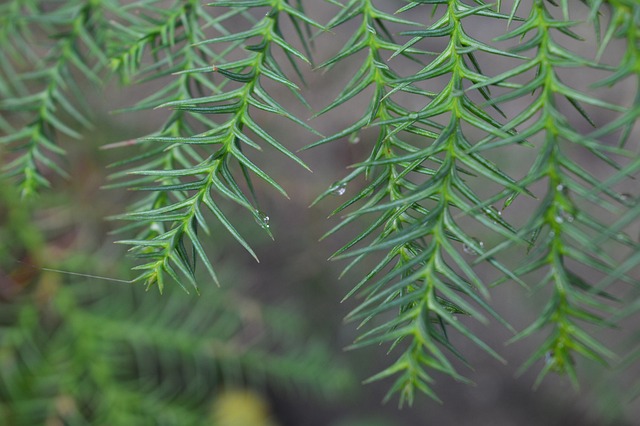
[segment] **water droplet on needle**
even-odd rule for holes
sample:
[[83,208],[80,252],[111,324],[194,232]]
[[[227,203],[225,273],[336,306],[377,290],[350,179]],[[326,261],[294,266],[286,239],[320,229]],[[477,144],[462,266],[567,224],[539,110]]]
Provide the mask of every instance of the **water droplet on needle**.
[[[477,250],[472,246],[465,243],[463,246],[463,251],[468,254],[473,255],[477,255],[479,254]],[[484,243],[475,238],[471,238],[475,244],[475,246],[480,247],[478,248],[483,249],[484,245]]]
[[257,224],[259,225],[264,229],[268,229],[270,226],[269,222],[270,220],[269,216],[265,213],[261,211],[257,211],[255,219]]
[[341,196],[345,194],[346,190],[347,182],[342,182],[344,183],[340,183],[334,184],[331,188],[331,193],[332,195]]

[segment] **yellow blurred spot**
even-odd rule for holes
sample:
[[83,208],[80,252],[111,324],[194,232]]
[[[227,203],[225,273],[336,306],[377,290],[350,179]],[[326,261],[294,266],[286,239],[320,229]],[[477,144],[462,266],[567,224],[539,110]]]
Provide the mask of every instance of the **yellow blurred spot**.
[[223,393],[214,401],[212,413],[212,418],[214,426],[276,426],[276,423],[272,420],[268,404],[261,396],[254,392],[246,390],[230,390]]

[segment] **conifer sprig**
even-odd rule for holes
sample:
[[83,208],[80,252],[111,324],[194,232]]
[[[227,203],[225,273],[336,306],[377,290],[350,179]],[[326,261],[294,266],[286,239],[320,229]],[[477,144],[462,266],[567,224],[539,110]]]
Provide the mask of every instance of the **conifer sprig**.
[[[594,131],[593,137],[601,137],[616,132],[620,132],[619,145],[624,146],[631,142],[630,137],[640,117],[640,3],[630,0],[607,0],[611,17],[600,51],[603,52],[609,43],[616,39],[625,41],[626,49],[614,73],[598,84],[610,87],[630,78],[636,81],[636,94],[632,105],[616,120]],[[640,194],[633,191],[619,194],[618,200],[628,208],[618,216],[618,220],[609,229],[609,235],[616,235],[631,226],[640,222]],[[631,252],[627,258],[619,264],[614,273],[607,276],[597,285],[598,290],[604,291],[628,274],[632,276],[640,267],[640,250],[636,245],[636,250]],[[611,322],[615,323],[630,316],[637,316],[640,311],[640,297],[638,297],[638,284],[637,279],[635,285],[628,293],[629,297],[625,297],[626,306],[613,317]],[[640,171],[640,157],[637,156],[635,160],[621,169],[614,175],[600,184],[598,190],[627,181]],[[640,358],[640,336],[636,333],[631,344],[633,349],[622,362],[623,367],[630,367],[637,363]],[[640,397],[640,381],[636,380],[634,388],[630,392],[630,399]],[[597,1],[592,5],[593,17],[603,6],[602,1]]]
[[[50,184],[48,175],[52,172],[65,177],[66,173],[60,164],[60,158],[64,153],[58,142],[59,136],[81,139],[78,127],[90,127],[90,122],[85,113],[78,108],[76,95],[79,91],[76,81],[78,75],[96,84],[101,83],[97,72],[105,60],[106,22],[105,13],[118,10],[115,0],[104,0],[89,2],[74,0],[65,1],[46,14],[41,13],[42,1],[13,1],[3,6],[2,15],[7,21],[3,28],[1,38],[7,54],[0,61],[5,74],[1,80],[7,81],[13,86],[0,102],[0,110],[18,115],[24,126],[16,131],[11,131],[0,138],[0,143],[17,153],[9,157],[9,162],[2,168],[6,175],[15,177],[20,187],[22,197],[31,197]],[[53,40],[44,59],[37,59],[33,44],[28,41],[33,30],[44,30]]]
[[[286,197],[286,191],[244,153],[247,148],[262,149],[258,143],[262,141],[305,168],[304,163],[260,126],[252,117],[252,111],[257,109],[284,117],[312,131],[310,127],[282,107],[263,87],[263,80],[271,80],[297,94],[298,86],[285,75],[273,54],[273,49],[280,48],[292,63],[300,60],[309,63],[307,57],[282,38],[279,21],[287,16],[298,26],[321,26],[284,0],[264,1],[221,1],[210,4],[222,11],[231,6],[233,11],[267,7],[268,13],[254,23],[250,30],[223,33],[211,38],[187,35],[186,50],[193,49],[198,52],[191,54],[193,61],[179,70],[172,70],[183,89],[177,98],[163,102],[160,106],[176,110],[168,125],[159,135],[146,138],[146,142],[159,145],[154,154],[163,154],[162,160],[155,159],[141,167],[128,170],[128,174],[143,177],[135,183],[135,188],[154,193],[143,204],[118,218],[133,222],[134,227],[142,226],[144,230],[134,239],[120,241],[131,246],[133,255],[147,262],[135,268],[144,271],[135,279],[151,286],[156,284],[162,292],[166,275],[182,285],[181,274],[195,287],[196,283],[195,270],[196,256],[216,282],[216,274],[201,242],[200,229],[209,235],[209,228],[202,210],[211,212],[226,230],[255,257],[254,252],[220,207],[222,200],[229,199],[248,210],[269,234],[269,217],[259,209],[250,176],[261,178]],[[202,19],[182,23],[183,34],[198,33],[202,24],[221,30],[223,22],[236,14],[205,12],[196,1],[190,3],[189,13],[197,13]],[[243,59],[223,62],[209,47],[228,43],[235,47],[242,43],[249,55]],[[197,132],[183,125],[183,129],[172,127],[185,123],[177,118],[187,113],[205,127],[204,131]],[[192,84],[199,84],[214,93],[197,97],[189,91]],[[249,195],[241,187],[241,183],[233,171],[234,164],[240,167]],[[210,81],[215,74],[231,82],[232,89],[225,89],[226,83],[216,85]],[[167,163],[167,146],[174,156],[185,151],[177,163],[173,157]],[[206,64],[194,58],[201,54]],[[188,254],[187,245],[191,245],[193,252]]]
[[[504,125],[504,129],[519,132],[507,138],[487,140],[475,147],[474,152],[543,137],[533,164],[520,185],[528,188],[541,181],[546,181],[546,188],[538,206],[518,232],[521,237],[530,241],[530,252],[522,266],[513,271],[518,277],[540,270],[544,275],[538,286],[551,286],[553,293],[539,318],[512,340],[520,339],[545,329],[551,330],[546,339],[524,364],[525,369],[539,359],[545,360],[538,382],[550,371],[566,373],[577,387],[574,353],[604,364],[617,358],[612,351],[592,337],[586,324],[604,327],[617,299],[595,286],[596,282],[586,276],[585,269],[629,282],[634,280],[616,271],[621,266],[601,247],[602,239],[611,240],[636,250],[638,246],[629,236],[621,232],[613,233],[583,205],[594,204],[616,212],[615,200],[625,202],[619,194],[607,187],[601,186],[597,179],[568,153],[572,149],[581,148],[613,167],[620,168],[612,155],[633,155],[622,149],[610,147],[581,132],[558,106],[559,100],[566,99],[589,124],[594,124],[582,104],[620,112],[624,108],[589,96],[563,82],[558,73],[561,68],[601,67],[591,59],[581,57],[555,41],[553,36],[561,33],[579,40],[571,28],[577,24],[565,18],[559,20],[554,18],[546,1],[538,0],[533,3],[528,17],[515,29],[499,38],[526,40],[515,48],[519,53],[534,51],[534,56],[521,65],[476,86],[481,87],[504,82],[535,69],[534,78],[503,95],[489,100],[496,105],[521,97],[534,95],[527,107]],[[486,254],[495,254],[513,246],[515,241],[509,239]],[[627,117],[618,126],[627,125],[634,120]]]
[[[174,8],[148,11],[136,9],[131,22],[117,23],[117,28],[122,28],[122,40],[116,40],[111,55],[111,67],[119,73],[124,82],[145,82],[170,77],[171,81],[158,91],[122,112],[156,108],[164,104],[193,98],[194,93],[220,93],[222,85],[216,84],[205,74],[184,72],[192,69],[206,67],[211,59],[221,60],[225,53],[218,54],[200,43],[207,39],[202,27],[214,27],[218,32],[227,33],[223,25],[225,19],[232,18],[236,13],[227,14],[215,19],[208,13],[200,1],[176,2]],[[153,175],[131,180],[130,175],[139,170],[172,170],[191,167],[194,161],[203,162],[202,154],[188,144],[173,143],[167,144],[166,139],[188,138],[197,134],[196,126],[216,127],[216,123],[203,115],[193,115],[181,110],[174,110],[160,131],[136,142],[142,145],[144,152],[119,164],[127,167],[122,171],[113,174],[111,178],[119,182],[109,185],[110,188],[131,187],[135,189],[151,186],[161,187],[135,202],[132,208],[133,213],[171,206],[176,199],[185,200],[187,192],[174,187],[181,185],[180,177],[170,174],[161,178]],[[151,240],[166,232],[165,222],[153,218],[147,219],[137,218],[133,226],[140,229],[135,240],[144,241]],[[152,55],[157,61],[141,69],[145,55]],[[159,285],[162,292],[163,282],[161,275]],[[154,284],[149,275],[147,285]],[[127,231],[132,227],[127,227],[122,231]]]
[[[507,17],[491,11],[487,5],[469,6],[457,0],[436,2],[444,8],[443,15],[432,24],[414,22],[380,12],[369,0],[353,0],[327,25],[332,28],[352,19],[363,19],[355,33],[341,51],[323,66],[328,66],[363,49],[368,52],[366,59],[339,97],[320,113],[326,112],[344,103],[368,87],[375,89],[366,114],[351,126],[315,144],[327,143],[372,125],[379,129],[371,154],[348,175],[322,195],[334,192],[363,174],[371,182],[356,195],[340,206],[334,213],[353,208],[330,234],[366,216],[374,216],[371,225],[335,254],[334,258],[354,258],[347,269],[379,252],[384,253],[380,264],[364,277],[349,294],[362,293],[366,298],[348,317],[366,324],[390,311],[396,311],[396,316],[375,325],[359,337],[353,348],[389,341],[392,349],[401,353],[393,364],[369,380],[397,377],[387,398],[398,392],[401,404],[413,402],[415,391],[421,391],[435,398],[430,370],[442,372],[463,381],[449,357],[465,359],[450,342],[448,336],[453,330],[465,336],[498,359],[499,355],[470,331],[461,319],[466,315],[485,323],[487,314],[506,324],[484,299],[488,294],[486,287],[469,265],[468,256],[483,253],[485,244],[458,223],[460,215],[470,216],[490,231],[509,237],[513,229],[496,210],[483,202],[466,181],[469,175],[481,176],[501,188],[521,192],[514,181],[488,160],[477,154],[468,152],[472,145],[462,126],[471,125],[490,135],[509,136],[502,126],[465,93],[465,80],[475,84],[486,80],[477,67],[476,53],[512,56],[469,37],[463,30],[463,19],[472,14],[505,21]],[[410,76],[398,75],[383,56],[385,51],[419,60],[417,43],[434,37],[448,37],[449,44],[421,70]],[[395,43],[386,29],[387,24],[411,25],[420,29],[405,31],[402,35],[412,37],[404,44]],[[401,94],[421,95],[426,105],[418,111],[408,110],[394,99]],[[440,92],[431,93],[422,88],[438,76],[446,76],[448,81]],[[504,271],[508,270],[488,256],[487,261]],[[424,6],[412,1],[404,10]]]

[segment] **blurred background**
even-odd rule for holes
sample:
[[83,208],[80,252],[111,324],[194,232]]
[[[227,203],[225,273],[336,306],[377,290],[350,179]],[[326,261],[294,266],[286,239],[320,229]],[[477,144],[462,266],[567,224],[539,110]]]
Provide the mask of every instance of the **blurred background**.
[[[548,376],[538,389],[532,389],[540,364],[520,375],[515,373],[545,336],[539,336],[505,346],[512,334],[495,321],[486,326],[469,322],[469,327],[509,361],[503,365],[465,339],[451,337],[474,368],[460,371],[475,383],[472,387],[437,375],[436,391],[444,403],[440,404],[421,395],[412,408],[397,409],[396,400],[381,404],[391,380],[362,385],[362,381],[389,365],[393,359],[384,346],[345,351],[359,334],[355,324],[342,322],[346,314],[357,305],[357,300],[340,301],[371,265],[365,262],[339,279],[344,263],[325,260],[357,232],[356,228],[318,242],[340,218],[327,218],[340,203],[340,196],[330,197],[310,208],[314,199],[348,172],[348,166],[365,158],[375,140],[375,129],[300,153],[313,174],[266,148],[256,160],[291,196],[287,200],[259,181],[255,183],[262,209],[269,215],[273,242],[248,215],[225,206],[261,260],[258,264],[223,229],[214,227],[212,237],[203,241],[220,276],[220,288],[203,275],[197,295],[170,284],[160,297],[156,289],[124,283],[134,277],[123,248],[112,243],[123,236],[112,233],[120,224],[104,218],[122,213],[138,195],[129,191],[103,189],[112,170],[109,165],[135,152],[135,148],[101,149],[104,145],[152,134],[163,124],[168,112],[161,110],[113,114],[164,86],[166,79],[124,88],[114,79],[107,79],[102,87],[80,81],[94,128],[83,130],[83,140],[58,139],[67,153],[64,165],[71,177],[65,180],[51,175],[54,190],[45,192],[31,203],[21,202],[11,180],[0,181],[0,425],[150,424],[275,425],[288,426],[378,426],[447,424],[470,425],[634,425],[640,416],[640,399],[630,399],[628,390],[638,383],[638,365],[615,370],[578,360],[581,390],[574,390],[566,377]],[[545,302],[545,292],[530,293],[509,282],[491,290],[491,304],[519,331],[536,318]],[[361,56],[357,55],[326,72],[302,68],[307,81],[302,93],[316,111],[329,104],[357,69]],[[353,102],[308,123],[324,135],[334,134],[360,118],[369,99],[366,91]],[[290,123],[256,112],[253,117],[293,152],[315,141],[317,137]],[[357,20],[315,38],[314,64],[322,63],[336,53],[352,33]],[[514,147],[496,154],[508,172],[518,179],[529,169],[531,159]],[[597,336],[624,353],[637,338],[637,316],[623,333],[608,331]],[[633,102],[635,84],[626,82],[596,94],[627,106]],[[487,28],[472,18],[465,21],[466,32],[486,42],[503,33],[507,26]],[[305,1],[308,14],[321,23],[329,22],[337,8],[325,2]],[[276,99],[306,121],[313,115],[280,89],[266,85]],[[572,87],[586,88],[604,74],[584,71],[568,75]],[[594,50],[593,30],[586,26],[576,28],[588,41],[576,44],[576,51],[589,57]],[[492,76],[509,66],[509,62],[485,57],[484,72]],[[620,57],[622,46],[612,43],[603,60],[614,65]],[[397,60],[390,65],[405,75],[417,66]],[[530,207],[524,206],[504,212],[514,223]],[[384,1],[378,6],[392,12],[406,3],[401,1]],[[420,48],[438,52],[445,46],[446,39]],[[496,272],[479,268],[477,273],[490,282]],[[592,168],[595,176],[606,176],[607,169]],[[632,183],[619,191],[639,193]],[[595,113],[599,124],[611,118]],[[631,235],[638,235],[638,224],[632,224]],[[349,186],[345,197],[359,189]],[[512,2],[503,2],[503,10],[509,10]],[[519,10],[529,11],[526,1]]]

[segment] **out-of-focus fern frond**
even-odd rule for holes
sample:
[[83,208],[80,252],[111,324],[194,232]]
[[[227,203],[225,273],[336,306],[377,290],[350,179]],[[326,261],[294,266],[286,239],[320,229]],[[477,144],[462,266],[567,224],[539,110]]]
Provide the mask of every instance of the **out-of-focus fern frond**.
[[[186,295],[163,297],[145,294],[133,288],[98,285],[94,282],[56,288],[55,293],[38,295],[2,308],[2,326],[0,333],[2,372],[0,376],[0,416],[13,425],[47,424],[55,421],[76,424],[143,425],[149,424],[206,425],[213,400],[225,388],[249,386],[259,390],[267,385],[293,391],[308,390],[327,395],[336,395],[353,383],[350,373],[335,364],[323,345],[311,341],[304,333],[284,334],[272,325],[273,319],[286,314],[290,323],[299,324],[301,319],[279,308],[270,308],[240,297],[218,291],[215,297],[201,299],[196,303]],[[44,274],[40,286],[55,278]]]

